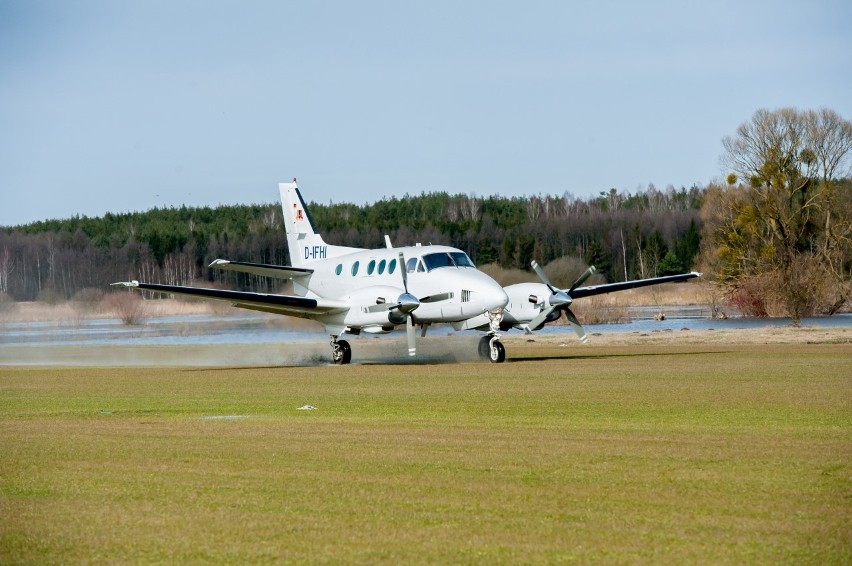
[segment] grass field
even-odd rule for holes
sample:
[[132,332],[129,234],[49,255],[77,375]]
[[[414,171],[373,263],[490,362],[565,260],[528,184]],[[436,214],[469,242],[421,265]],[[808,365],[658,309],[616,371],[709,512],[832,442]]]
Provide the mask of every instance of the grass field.
[[352,563],[550,563],[599,561],[610,563],[852,563],[852,344],[695,344],[611,346],[565,349],[552,344],[515,344],[505,365],[483,363],[222,368],[0,368],[0,563]]

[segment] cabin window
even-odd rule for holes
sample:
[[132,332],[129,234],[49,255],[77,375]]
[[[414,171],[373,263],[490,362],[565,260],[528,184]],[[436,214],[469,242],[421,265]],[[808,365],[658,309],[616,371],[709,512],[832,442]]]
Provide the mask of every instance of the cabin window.
[[335,270],[335,274],[339,276],[341,274],[343,266],[341,265],[343,264],[338,264]]
[[417,258],[409,258],[406,263],[406,269],[408,273],[412,273],[416,270],[417,264]]
[[385,267],[387,262],[384,259],[379,262],[378,267],[378,274],[380,275],[384,273]]
[[372,275],[375,269],[376,264],[376,260],[371,260],[368,265],[367,269],[367,273],[368,275]]
[[357,274],[359,267],[359,261],[355,261],[352,266],[351,272],[353,276],[357,275]]
[[389,264],[388,267],[388,272],[389,274],[393,274],[396,268],[397,263],[397,259],[392,259]]

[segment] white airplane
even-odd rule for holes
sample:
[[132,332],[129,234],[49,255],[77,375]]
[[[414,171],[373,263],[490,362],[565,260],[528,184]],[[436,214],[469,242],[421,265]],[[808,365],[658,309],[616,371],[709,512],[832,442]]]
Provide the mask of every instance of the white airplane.
[[503,362],[505,350],[499,340],[499,323],[509,296],[498,283],[477,269],[467,254],[457,248],[435,245],[394,248],[386,235],[386,248],[373,250],[330,245],[317,233],[294,179],[292,183],[279,183],[285,229],[292,266],[268,265],[216,259],[209,267],[283,279],[292,279],[296,295],[273,294],[154,284],[135,281],[114,283],[118,286],[161,293],[189,295],[230,302],[235,307],[317,320],[325,326],[331,337],[332,356],[335,363],[345,364],[351,361],[351,347],[346,340],[339,339],[340,334],[387,333],[402,325],[406,325],[409,355],[416,355],[415,325],[422,325],[424,335],[427,326],[434,323],[456,323],[472,320],[489,329],[481,341],[494,361]]
[[535,262],[533,267],[545,283],[524,283],[503,288],[489,276],[479,271],[464,251],[447,246],[435,245],[394,248],[386,235],[386,248],[372,250],[330,245],[317,233],[294,179],[292,183],[279,183],[285,229],[292,267],[216,259],[209,267],[293,281],[295,295],[287,295],[144,283],[137,281],[113,283],[117,286],[168,294],[179,294],[229,302],[235,307],[316,320],[324,325],[331,338],[332,359],[337,365],[351,362],[351,347],[347,341],[339,338],[342,334],[387,333],[402,325],[406,326],[409,356],[416,355],[416,325],[420,325],[424,337],[429,324],[449,323],[457,330],[474,329],[487,331],[478,344],[479,355],[496,363],[505,361],[505,349],[500,340],[500,331],[516,328],[531,332],[556,319],[564,312],[583,340],[585,334],[568,306],[576,298],[641,286],[688,279],[700,275],[695,273],[591,287],[577,288],[595,269],[591,268],[567,291],[555,289]]

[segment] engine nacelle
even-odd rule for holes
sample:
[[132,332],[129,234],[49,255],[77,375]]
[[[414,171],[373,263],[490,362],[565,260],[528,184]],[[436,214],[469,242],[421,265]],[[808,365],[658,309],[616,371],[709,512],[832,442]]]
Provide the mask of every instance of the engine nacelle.
[[[405,324],[405,318],[403,314],[400,322],[395,321],[398,310],[378,310],[372,313],[363,308],[354,308],[348,312],[344,320],[348,326],[359,328],[374,327],[386,327],[392,324]],[[344,298],[353,304],[368,305],[374,304],[378,305],[387,303],[396,304],[398,297],[405,291],[401,288],[384,285],[377,285],[356,290]]]
[[398,310],[394,309],[395,310],[388,311],[387,317],[388,321],[394,324],[406,324],[406,315]]
[[553,322],[560,318],[562,311],[558,309],[554,309],[545,319],[545,323],[548,323]]

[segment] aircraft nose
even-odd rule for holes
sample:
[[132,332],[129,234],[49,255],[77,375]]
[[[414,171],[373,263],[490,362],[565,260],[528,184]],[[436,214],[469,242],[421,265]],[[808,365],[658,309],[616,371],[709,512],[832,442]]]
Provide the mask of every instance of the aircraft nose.
[[509,297],[503,288],[495,282],[494,282],[483,290],[483,300],[487,305],[485,310],[489,310],[501,309],[507,305],[509,301]]

